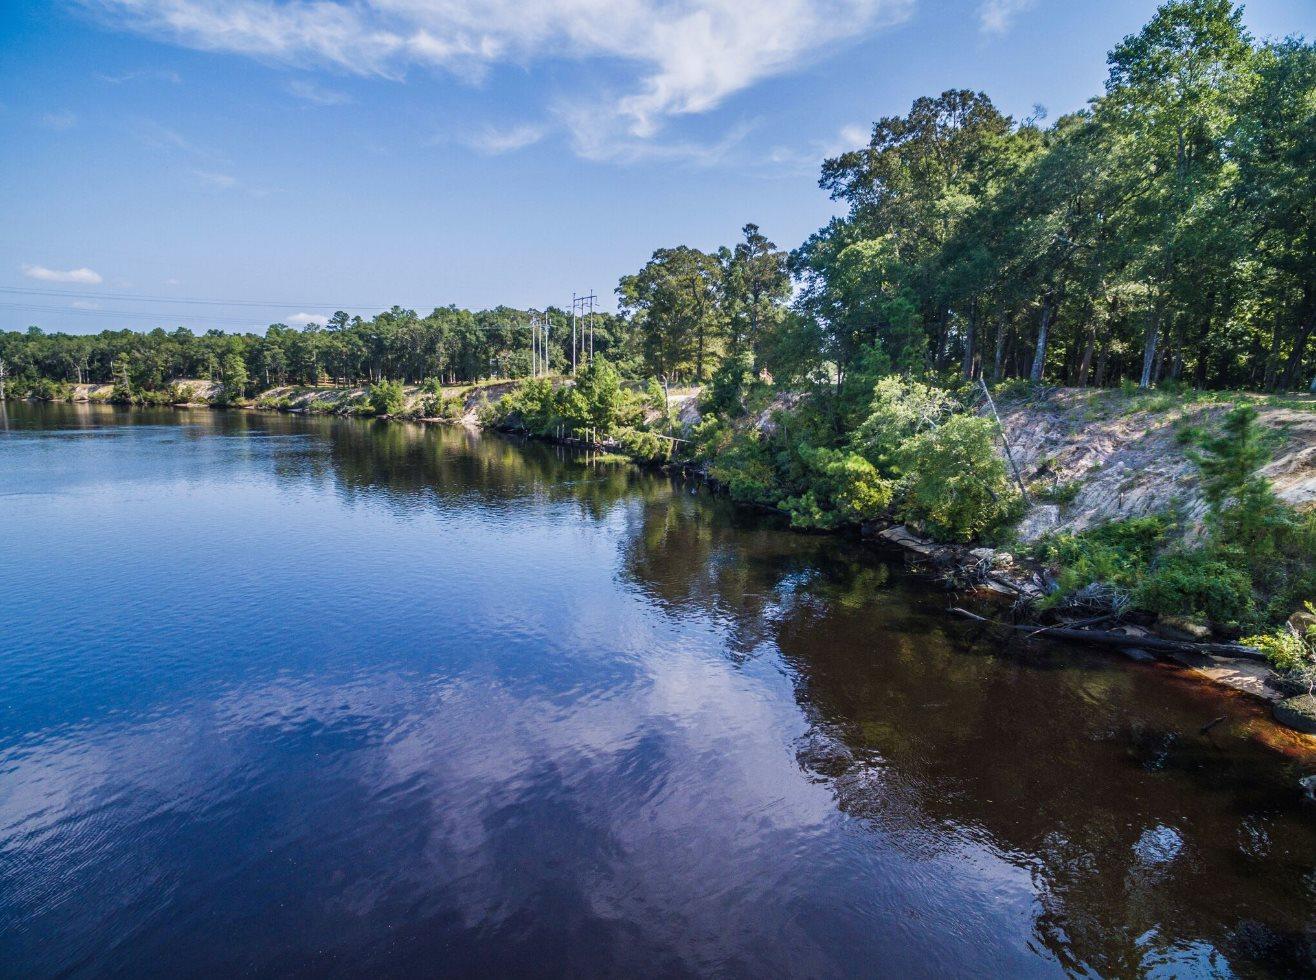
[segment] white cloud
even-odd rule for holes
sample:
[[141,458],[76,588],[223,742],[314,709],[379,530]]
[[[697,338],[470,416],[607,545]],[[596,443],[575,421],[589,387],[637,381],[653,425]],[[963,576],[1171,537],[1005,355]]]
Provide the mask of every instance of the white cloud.
[[164,281],[164,284],[170,286],[175,286],[180,284],[180,280],[174,277],[170,277]]
[[848,124],[841,127],[834,136],[828,139],[811,141],[804,148],[781,146],[773,148],[768,155],[769,162],[782,169],[804,172],[816,172],[824,160],[848,151],[867,146],[871,137],[871,128],[860,124]]
[[539,126],[525,124],[504,129],[488,126],[463,139],[464,143],[479,152],[490,155],[497,155],[522,149],[540,141],[545,135],[544,129]]
[[289,93],[302,100],[320,106],[335,106],[351,104],[354,100],[347,93],[323,87],[306,79],[296,79],[289,82],[287,88]]
[[96,310],[100,309],[100,304],[94,301],[82,300],[76,300],[71,304],[72,308],[80,310]]
[[41,120],[42,125],[49,129],[59,132],[67,131],[77,125],[78,119],[76,113],[66,110],[44,114]]
[[603,139],[651,139],[671,116],[708,111],[754,83],[795,69],[827,53],[834,45],[859,38],[907,17],[915,0],[537,0],[360,0],[350,3],[261,0],[80,0],[113,23],[194,48],[231,52],[293,65],[328,65],[351,72],[399,79],[411,65],[436,66],[473,79],[498,64],[525,64],[541,58],[566,56],[627,67],[628,83],[597,109],[591,126]]
[[159,150],[180,151],[200,157],[213,157],[213,153],[198,146],[177,131],[150,119],[136,119],[132,125],[133,132],[142,143],[150,148]]
[[324,315],[301,312],[285,319],[287,324],[305,327],[306,326],[313,323],[323,326],[327,323],[327,317]]
[[159,79],[176,85],[182,82],[181,76],[176,71],[160,69],[142,69],[116,74],[98,73],[98,77],[104,82],[114,85],[121,85],[133,81],[144,79]]
[[1008,31],[1018,15],[1034,7],[1035,0],[983,0],[978,9],[980,31],[985,34],[1000,35]]
[[206,188],[217,190],[227,190],[236,186],[238,182],[236,178],[230,175],[223,173],[198,170],[194,170],[194,174]]
[[81,267],[68,270],[59,270],[37,265],[24,263],[21,267],[23,275],[29,278],[47,282],[84,284],[85,285],[96,285],[103,283],[103,277],[95,271],[85,267]]

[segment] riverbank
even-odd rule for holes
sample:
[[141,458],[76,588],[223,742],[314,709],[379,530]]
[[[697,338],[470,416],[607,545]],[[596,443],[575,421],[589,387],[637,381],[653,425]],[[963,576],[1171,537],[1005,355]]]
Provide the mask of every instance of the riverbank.
[[[868,520],[857,529],[872,546],[902,553],[921,571],[972,606],[966,613],[990,618],[992,630],[1017,640],[1065,639],[1113,648],[1135,659],[1164,658],[1215,682],[1275,705],[1294,693],[1258,649],[1212,636],[1209,627],[1186,616],[1092,615],[1045,605],[1064,569],[1038,560],[1032,546],[1047,534],[1076,533],[1104,524],[1174,510],[1180,517],[1176,532],[1190,538],[1200,534],[1205,507],[1196,468],[1181,438],[1184,431],[1212,425],[1229,407],[1224,396],[1180,396],[1109,391],[1028,388],[998,398],[1003,433],[1033,506],[1005,545],[978,547],[937,542],[911,525]],[[379,415],[365,386],[283,386],[223,407],[314,414],[366,415],[425,424],[487,425],[489,408],[519,387],[520,381],[497,381],[474,385],[401,387],[399,411]],[[1273,435],[1274,459],[1263,471],[1284,500],[1301,507],[1316,497],[1316,413],[1299,399],[1286,402],[1256,397],[1263,423]],[[667,413],[685,435],[700,423],[698,388],[672,393]],[[191,406],[213,404],[219,387],[202,381],[179,381],[175,388]],[[614,441],[558,432],[551,440],[614,454],[625,448]],[[671,458],[671,442],[667,457],[637,461],[674,466],[714,484],[706,465]],[[111,386],[75,386],[73,400],[103,401],[111,397]],[[766,428],[774,424],[770,408],[747,418],[744,424]],[[661,415],[651,410],[643,423],[652,427]],[[1281,708],[1277,713],[1290,724],[1295,719]]]

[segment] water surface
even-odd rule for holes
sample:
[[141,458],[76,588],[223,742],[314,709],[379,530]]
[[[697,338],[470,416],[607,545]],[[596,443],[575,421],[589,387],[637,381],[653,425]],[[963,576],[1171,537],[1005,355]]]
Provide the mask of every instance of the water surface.
[[946,596],[853,542],[790,533],[683,482],[465,430],[232,412],[128,411],[95,406],[11,406],[0,424],[0,972],[5,975],[450,974],[821,976],[1304,975],[1316,970],[1316,813],[1294,791],[1297,777],[1315,768],[1295,737],[1275,751],[1257,708],[1172,672],[1069,647],[1001,651],[943,616]]

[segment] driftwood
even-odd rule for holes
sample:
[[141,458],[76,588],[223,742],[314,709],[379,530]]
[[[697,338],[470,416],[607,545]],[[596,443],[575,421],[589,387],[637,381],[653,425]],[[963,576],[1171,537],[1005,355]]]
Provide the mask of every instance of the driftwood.
[[1230,644],[1178,641],[1152,636],[1137,636],[1109,630],[1088,629],[1059,625],[1040,629],[1035,625],[1022,625],[1005,623],[982,616],[960,607],[951,607],[949,611],[974,621],[1034,635],[1043,634],[1050,638],[1071,640],[1115,647],[1133,647],[1172,652],[1219,656],[1267,662],[1266,656],[1257,649],[1237,644]]

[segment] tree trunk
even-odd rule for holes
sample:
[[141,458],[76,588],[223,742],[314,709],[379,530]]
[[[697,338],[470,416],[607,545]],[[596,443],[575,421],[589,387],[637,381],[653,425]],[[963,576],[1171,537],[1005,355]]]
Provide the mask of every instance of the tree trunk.
[[1096,345],[1097,333],[1093,310],[1089,309],[1089,316],[1094,319],[1089,325],[1084,349],[1075,379],[1075,383],[1081,387],[1086,387],[1091,373],[1092,363]]
[[1043,298],[1041,317],[1035,353],[1030,374],[1030,380],[1034,382],[1040,382],[1043,378],[1049,333],[1053,311],[1052,293],[1049,289]]
[[1265,365],[1265,370],[1262,385],[1266,390],[1272,390],[1275,386],[1278,369],[1278,363],[1280,343],[1280,328],[1277,322],[1272,331],[1272,338],[1270,348]]
[[1005,346],[1007,334],[1007,322],[1003,320],[998,323],[995,348],[993,371],[993,380],[1000,381],[1002,377],[1004,362]]
[[1160,327],[1160,315],[1158,314],[1149,320],[1145,336],[1142,371],[1139,384],[1140,389],[1150,387],[1154,366],[1157,358]]
[[968,323],[962,367],[963,376],[967,379],[972,379],[974,371],[974,362],[976,335],[977,307],[976,301],[971,307]]

